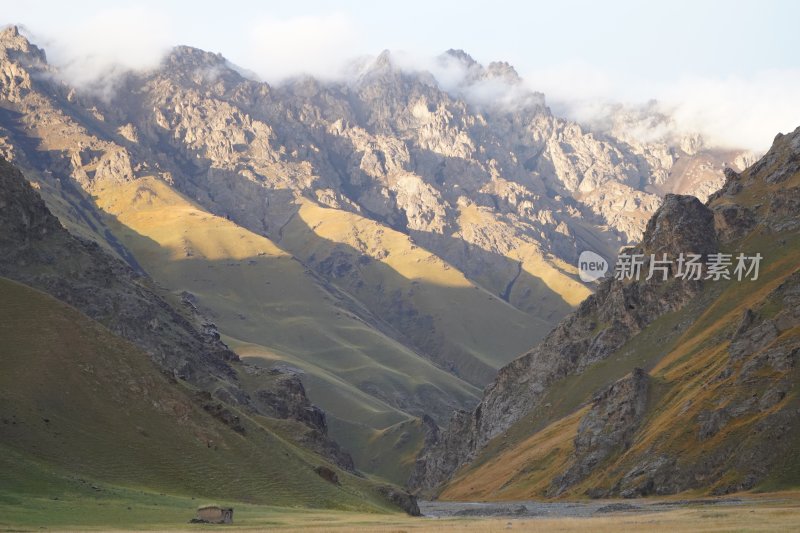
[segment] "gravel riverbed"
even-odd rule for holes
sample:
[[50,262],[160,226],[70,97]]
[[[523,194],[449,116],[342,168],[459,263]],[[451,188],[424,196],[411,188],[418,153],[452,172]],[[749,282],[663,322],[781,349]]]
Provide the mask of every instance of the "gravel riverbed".
[[424,517],[537,517],[550,518],[573,517],[586,517],[611,513],[628,513],[657,512],[671,510],[679,506],[732,506],[744,504],[748,502],[740,498],[711,498],[707,499],[659,500],[603,500],[579,502],[549,502],[529,501],[495,502],[486,503],[478,502],[419,501],[419,507]]

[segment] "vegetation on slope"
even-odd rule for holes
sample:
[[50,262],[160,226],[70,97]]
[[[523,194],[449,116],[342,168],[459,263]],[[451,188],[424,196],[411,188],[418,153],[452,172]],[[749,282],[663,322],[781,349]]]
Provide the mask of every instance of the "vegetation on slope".
[[0,278],[0,337],[2,344],[0,367],[0,452],[0,506],[10,506],[30,496],[53,498],[71,494],[86,494],[88,487],[101,494],[108,485],[156,491],[202,499],[290,506],[320,507],[378,512],[390,509],[369,482],[338,470],[340,486],[324,480],[313,469],[321,465],[337,470],[316,455],[299,449],[240,411],[217,407],[218,403],[158,372],[143,352],[69,306],[31,288]]
[[[472,404],[479,390],[428,361],[393,337],[393,330],[350,297],[325,282],[268,239],[248,231],[227,220],[204,211],[160,180],[144,178],[133,182],[96,189],[97,204],[116,218],[108,221],[128,249],[132,250],[150,276],[178,296],[186,290],[214,321],[240,356],[253,365],[268,369],[278,364],[298,369],[311,400],[327,412],[333,437],[356,454],[368,443],[358,437],[374,430],[381,431],[425,412],[442,417],[453,408]],[[258,387],[258,379],[241,376],[253,391]],[[345,427],[361,427],[360,432],[351,432]],[[519,313],[503,303],[508,312]]]

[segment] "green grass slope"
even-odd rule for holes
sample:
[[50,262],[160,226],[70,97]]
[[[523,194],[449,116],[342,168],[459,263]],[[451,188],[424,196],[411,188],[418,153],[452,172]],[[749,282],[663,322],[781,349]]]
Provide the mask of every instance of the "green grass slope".
[[340,485],[329,483],[316,474],[313,468],[326,463],[319,457],[296,447],[242,413],[230,413],[240,417],[243,432],[236,431],[206,410],[196,394],[180,383],[171,381],[157,371],[144,353],[70,307],[35,290],[0,277],[0,458],[0,519],[28,497],[58,498],[86,494],[85,485],[99,494],[106,485],[129,491],[144,490],[219,501],[383,512],[389,509],[366,480],[339,471]]

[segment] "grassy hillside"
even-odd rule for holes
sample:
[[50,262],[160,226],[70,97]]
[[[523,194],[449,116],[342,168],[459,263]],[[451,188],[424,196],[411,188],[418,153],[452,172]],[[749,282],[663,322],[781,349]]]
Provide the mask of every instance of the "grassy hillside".
[[[496,294],[503,295],[515,307],[550,323],[569,312],[591,293],[590,289],[576,280],[577,272],[576,267],[542,251],[537,243],[517,243],[506,255],[509,262],[517,262],[518,273],[509,284],[509,273],[497,267],[483,266],[470,270],[467,274],[474,281]],[[472,204],[461,208],[459,219],[462,234],[469,242],[479,242],[488,235],[494,233],[503,237],[508,231],[507,226],[498,220],[496,211],[487,207]],[[575,228],[576,234],[593,250],[602,251],[611,257],[616,250],[607,249],[607,245],[588,228],[577,222]],[[446,248],[447,256],[456,255],[464,248],[463,242],[453,238]],[[471,251],[480,258],[480,253],[476,250]]]
[[471,383],[483,385],[493,377],[495,370],[518,355],[547,332],[552,324],[522,312],[469,280],[459,271],[441,259],[415,244],[408,236],[353,213],[319,206],[310,202],[304,202],[297,213],[283,229],[280,244],[296,256],[334,281],[403,334],[416,347],[434,359],[439,365],[450,369]]
[[0,278],[0,449],[0,509],[26,500],[27,495],[52,498],[73,497],[97,492],[99,497],[107,497],[105,486],[125,487],[219,501],[376,511],[388,510],[366,481],[340,471],[341,487],[323,480],[313,469],[325,461],[288,443],[242,413],[230,411],[228,416],[240,416],[240,430],[228,426],[205,399],[159,373],[144,353],[70,307],[34,289]]
[[[147,178],[96,190],[96,202],[117,219],[108,221],[126,247],[133,251],[142,266],[159,283],[176,293],[188,291],[195,295],[202,310],[208,313],[240,355],[252,364],[268,367],[281,362],[301,370],[310,399],[328,412],[333,436],[355,453],[367,443],[351,434],[336,429],[355,425],[370,431],[381,430],[410,419],[409,413],[429,412],[444,418],[452,409],[474,403],[479,390],[441,369],[393,338],[391,328],[378,320],[358,302],[325,283],[270,240],[246,230],[225,219],[206,212],[161,181]],[[258,388],[257,379],[246,379],[252,388]]]

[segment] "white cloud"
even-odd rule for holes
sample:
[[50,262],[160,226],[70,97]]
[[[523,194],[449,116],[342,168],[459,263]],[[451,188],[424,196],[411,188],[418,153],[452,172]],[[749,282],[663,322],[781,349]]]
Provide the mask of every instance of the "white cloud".
[[[687,134],[701,133],[707,146],[743,149],[761,152],[769,148],[775,135],[792,131],[800,125],[800,69],[763,70],[749,77],[733,76],[725,78],[699,77],[657,81],[644,79],[630,73],[622,74],[600,69],[584,63],[573,63],[523,74],[523,84],[510,83],[503,79],[483,79],[476,77],[477,71],[456,58],[444,56],[438,57],[393,50],[391,57],[395,66],[408,72],[429,72],[441,88],[475,105],[499,105],[508,109],[539,101],[531,92],[543,92],[554,114],[603,131],[613,125],[612,115],[623,109],[627,116],[623,122],[630,137],[646,142],[679,138]],[[657,114],[667,115],[663,121]]]
[[404,71],[417,73],[426,72],[431,74],[440,88],[455,96],[464,98],[468,103],[478,106],[497,106],[507,109],[518,108],[523,105],[541,103],[541,98],[523,83],[516,83],[512,80],[496,77],[487,77],[479,65],[469,66],[457,58],[446,54],[435,57],[412,53],[405,51],[393,51],[391,57],[394,65]]
[[249,44],[247,57],[237,60],[267,81],[276,82],[296,75],[309,74],[328,79],[341,76],[342,70],[346,63],[359,53],[360,42],[359,33],[352,20],[344,15],[336,13],[328,15],[295,17],[282,19],[270,17],[259,19],[252,25],[249,34]]
[[109,96],[118,75],[128,70],[140,70],[156,67],[172,45],[170,23],[162,13],[137,7],[106,9],[86,18],[80,24],[66,24],[40,38],[34,37],[46,50],[49,62],[58,67],[65,81],[75,86]]
[[672,116],[676,132],[697,132],[703,135],[709,144],[722,147],[743,148],[759,151],[767,149],[777,132],[788,133],[800,125],[800,69],[764,70],[747,77],[737,76],[718,78],[698,76],[659,82],[644,80],[632,75],[620,75],[583,65],[575,64],[528,73],[525,78],[530,86],[544,92],[554,112],[580,122],[597,124],[606,120],[613,101],[639,108],[651,99],[657,100],[654,109]]
[[800,125],[800,69],[774,71],[763,71],[750,78],[733,77],[725,79],[688,79],[665,88],[662,96],[666,109],[671,109],[677,124],[699,131],[714,142],[724,146],[741,146],[757,150],[763,150],[769,147],[773,138],[778,132],[785,133],[792,131]]

